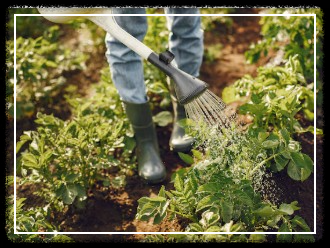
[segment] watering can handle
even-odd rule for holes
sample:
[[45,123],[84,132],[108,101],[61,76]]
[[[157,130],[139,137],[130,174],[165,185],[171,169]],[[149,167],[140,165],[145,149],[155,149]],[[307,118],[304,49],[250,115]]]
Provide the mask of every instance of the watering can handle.
[[89,19],[99,26],[101,27],[119,41],[138,54],[143,58],[147,60],[149,56],[153,53],[155,53],[151,49],[120,27],[117,23],[114,16],[90,16]]

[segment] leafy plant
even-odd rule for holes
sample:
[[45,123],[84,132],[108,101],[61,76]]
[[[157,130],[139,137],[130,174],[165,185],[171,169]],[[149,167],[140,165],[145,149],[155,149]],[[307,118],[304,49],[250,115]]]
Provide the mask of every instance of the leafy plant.
[[[190,232],[221,232],[225,230],[238,231],[283,230],[287,225],[292,232],[298,230],[311,231],[307,225],[296,225],[296,220],[302,218],[294,214],[294,211],[298,210],[297,202],[283,203],[278,206],[268,200],[263,199],[262,195],[258,192],[263,176],[266,172],[266,168],[281,170],[287,165],[288,174],[295,180],[305,180],[312,171],[313,161],[306,155],[301,153],[299,145],[289,137],[288,130],[282,129],[278,135],[260,130],[251,130],[246,133],[239,133],[235,131],[204,128],[202,123],[195,124],[188,121],[185,124],[190,126],[190,133],[196,137],[196,147],[191,158],[186,153],[182,158],[189,163],[193,162],[192,166],[174,175],[174,189],[167,191],[162,187],[156,197],[142,197],[139,201],[136,218],[147,221],[151,218],[156,225],[166,218],[172,219],[179,216],[189,221],[185,231]],[[219,235],[219,239],[227,239]],[[252,236],[249,240],[253,240],[256,236]],[[279,240],[283,238],[279,233]],[[199,149],[205,148],[203,152]]]
[[[322,60],[323,56],[323,12],[319,9],[308,8],[310,9],[270,9],[265,12],[269,14],[316,14],[316,33],[314,34],[314,16],[265,16],[261,17],[260,23],[262,27],[261,33],[264,38],[256,44],[252,44],[250,49],[245,54],[248,62],[253,63],[257,62],[262,55],[267,55],[270,50],[283,51],[284,55],[283,58],[287,59],[298,54],[297,58],[299,61],[302,68],[302,73],[308,83],[314,81],[314,55],[316,56],[317,65],[316,63],[317,72],[316,85],[318,92],[317,101],[319,107],[322,103],[322,80],[319,74],[322,70],[323,66]],[[316,55],[314,52],[314,36],[316,40]]]
[[[67,79],[62,75],[66,72],[84,68],[87,56],[79,51],[73,51],[60,45],[54,41],[54,37],[59,30],[59,26],[52,26],[41,36],[37,38],[25,38],[21,37],[17,38],[16,43],[16,92],[17,96],[16,101],[16,115],[18,119],[24,116],[30,116],[34,113],[39,110],[36,106],[45,106],[51,102],[53,97],[62,90]],[[14,43],[11,41],[7,41],[7,49],[8,55],[6,59],[8,69],[7,74],[8,80],[6,90],[7,102],[9,114],[13,115],[14,107],[13,103],[14,79]]]
[[314,101],[313,84],[307,84],[303,76],[298,56],[297,55],[289,58],[284,67],[279,66],[271,67],[259,67],[257,77],[253,78],[247,75],[233,84],[225,88],[223,92],[223,100],[227,103],[239,100],[246,103],[239,108],[240,113],[253,116],[253,127],[261,127],[265,129],[273,129],[277,131],[283,128],[287,128],[290,134],[297,132],[315,131],[310,128],[304,129],[295,117],[298,112],[302,110],[308,120],[314,120]]
[[[38,124],[37,131],[25,131],[17,145],[17,153],[25,143],[29,143],[27,150],[23,151],[18,159],[19,170],[23,178],[21,184],[31,183],[40,185],[41,190],[35,193],[44,198],[54,209],[63,210],[64,206],[74,204],[78,207],[83,207],[87,196],[87,191],[98,181],[103,181],[103,185],[119,187],[123,182],[125,174],[134,167],[134,158],[131,154],[135,144],[132,131],[124,116],[120,101],[116,91],[111,84],[104,82],[97,87],[94,97],[87,99],[74,99],[70,101],[74,108],[72,120],[63,121],[53,116],[39,113],[35,122]],[[102,170],[111,170],[118,172],[117,177],[112,178],[102,173]]]
[[[25,198],[16,198],[16,231],[21,232],[56,232],[58,229],[53,225],[49,222],[50,216],[50,212],[48,206],[44,208],[39,207],[35,208],[25,209],[24,204]],[[72,242],[71,238],[64,235],[57,235],[49,234],[45,235],[31,234],[14,234],[14,200],[13,195],[6,198],[7,205],[6,212],[6,224],[5,228],[7,232],[8,238],[13,242]],[[9,176],[7,179],[7,188],[13,184],[13,177]]]

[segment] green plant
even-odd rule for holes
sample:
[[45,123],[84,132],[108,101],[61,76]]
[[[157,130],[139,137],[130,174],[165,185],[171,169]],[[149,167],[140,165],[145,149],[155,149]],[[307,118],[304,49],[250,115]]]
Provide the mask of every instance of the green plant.
[[[256,130],[251,129],[245,133],[236,131],[211,129],[207,126],[203,127],[203,123],[192,123],[186,121],[191,134],[196,138],[196,146],[192,156],[180,154],[186,163],[193,163],[192,166],[177,172],[174,177],[174,189],[167,192],[163,186],[156,197],[142,197],[139,201],[136,218],[147,221],[152,218],[156,225],[166,218],[172,219],[179,216],[188,220],[189,223],[184,231],[207,232],[220,232],[225,230],[238,231],[279,230],[279,232],[286,230],[295,231],[299,230],[311,231],[305,223],[299,216],[293,215],[295,210],[299,209],[296,202],[279,204],[279,206],[269,200],[264,199],[259,192],[264,176],[268,169],[281,170],[287,166],[288,175],[295,180],[304,180],[312,173],[313,161],[306,155],[301,153],[298,143],[291,139],[287,130],[283,129],[278,134],[272,133],[270,134],[260,129]],[[279,240],[283,237],[279,233]],[[310,235],[306,238],[314,239]],[[233,228],[228,230],[228,225]]]
[[[50,223],[50,214],[49,207],[47,206],[43,208],[40,207],[36,208],[25,209],[24,204],[25,198],[16,198],[16,231],[21,232],[55,232],[58,230],[55,226]],[[13,195],[6,197],[7,208],[6,209],[6,224],[5,228],[9,239],[13,242],[72,242],[71,238],[64,235],[59,235],[49,234],[45,235],[35,234],[14,234],[14,200]],[[13,185],[13,177],[8,175],[7,180],[7,188]]]
[[236,9],[232,8],[201,8],[200,11],[201,14],[219,14],[219,16],[203,16],[201,17],[202,23],[202,27],[205,31],[209,31],[214,29],[215,28],[217,24],[222,24],[229,28],[230,29],[232,28],[233,22],[232,18],[229,16],[221,16],[221,14],[227,14],[234,13]]
[[[73,99],[69,101],[74,108],[72,120],[63,121],[53,116],[38,113],[35,121],[38,125],[37,131],[25,131],[17,145],[17,153],[28,142],[28,148],[21,153],[18,159],[18,170],[22,176],[21,184],[31,183],[40,185],[41,190],[35,193],[44,198],[53,209],[62,210],[67,205],[75,204],[79,208],[83,207],[87,198],[87,192],[97,181],[101,181],[105,187],[111,186],[120,187],[125,183],[125,175],[134,168],[134,158],[131,153],[135,145],[132,131],[125,116],[117,93],[113,85],[103,81],[96,89],[95,95],[88,99]],[[103,170],[117,172],[117,176],[105,174]],[[110,76],[103,76],[103,79],[109,79]]]
[[[85,62],[88,56],[78,51],[73,51],[64,47],[57,42],[56,34],[59,30],[59,26],[52,26],[41,36],[35,39],[19,37],[16,41],[16,116],[18,119],[24,116],[30,116],[44,107],[51,103],[53,97],[59,93],[65,84],[66,80],[63,74],[66,72],[85,68]],[[14,79],[14,43],[11,41],[7,41],[7,56],[6,60],[8,69],[7,74],[6,100],[9,114],[13,117],[14,107],[13,103]]]
[[[50,28],[54,24],[41,17],[37,16],[16,16],[16,33],[17,37],[32,38],[36,38],[43,35],[44,31]],[[40,14],[36,8],[7,8],[7,15],[6,26],[8,34],[8,39],[13,41],[14,35],[14,14]]]
[[[297,55],[289,58],[284,67],[280,66],[268,67],[258,67],[258,75],[254,78],[248,75],[237,81],[233,84],[223,90],[223,100],[228,103],[238,100],[246,103],[239,108],[241,114],[249,114],[253,116],[253,127],[261,127],[267,130],[279,130],[283,128],[287,128],[290,134],[315,130],[310,127],[304,129],[295,117],[298,112],[302,110],[308,120],[314,120],[314,102],[313,83],[307,84],[302,72],[302,69]],[[321,133],[319,129],[316,132]]]
[[[314,55],[317,62],[316,66],[317,72],[316,82],[316,87],[318,91],[317,102],[319,107],[322,103],[322,78],[320,78],[320,72],[322,72],[323,65],[322,61],[323,57],[323,12],[319,9],[308,8],[310,9],[270,9],[265,13],[272,14],[280,14],[284,13],[289,14],[316,14],[316,33],[314,34],[314,16],[263,16],[260,21],[262,28],[261,33],[264,38],[256,44],[252,44],[250,49],[245,53],[248,63],[256,63],[262,55],[267,55],[270,50],[277,50],[284,51],[283,59],[287,59],[298,54],[297,58],[299,61],[302,69],[302,73],[308,83],[314,81]],[[314,37],[316,40],[316,54],[314,54]]]
[[221,50],[223,46],[221,45],[223,44],[216,44],[214,45],[210,45],[205,48],[204,56],[205,60],[207,63],[211,63],[213,62],[221,56]]

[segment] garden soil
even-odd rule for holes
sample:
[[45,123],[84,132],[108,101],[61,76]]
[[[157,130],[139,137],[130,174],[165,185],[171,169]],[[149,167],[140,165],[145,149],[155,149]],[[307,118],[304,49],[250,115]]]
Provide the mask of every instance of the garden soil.
[[[55,216],[61,223],[62,231],[79,232],[109,232],[113,231],[130,232],[158,232],[183,231],[186,224],[185,219],[177,219],[173,221],[166,220],[160,224],[154,225],[150,222],[144,222],[135,219],[136,210],[138,205],[138,199],[145,196],[155,196],[162,185],[147,185],[136,175],[128,177],[126,186],[122,189],[114,189],[103,191],[101,186],[97,185],[89,192],[89,200],[85,210],[81,212],[70,209],[62,216]],[[215,44],[222,44],[221,53],[213,62],[203,61],[200,78],[210,85],[210,90],[221,96],[222,90],[246,74],[256,76],[256,69],[260,64],[264,64],[269,60],[269,56],[261,59],[256,65],[246,65],[244,54],[252,42],[257,42],[260,38],[260,32],[259,17],[233,17],[233,24],[230,28],[220,24],[211,32],[205,32],[204,43],[206,48]],[[286,175],[286,170],[273,175],[271,180],[275,181],[275,190],[279,193],[280,201],[288,203],[297,200],[301,209],[296,212],[304,218],[309,226],[314,230],[314,173],[305,182],[295,182]],[[104,51],[100,48],[89,60],[85,71],[78,71],[66,76],[73,85],[79,83],[80,95],[89,95],[88,90],[91,82],[97,82],[100,76],[97,72],[107,64],[104,55]],[[172,189],[171,176],[173,172],[186,166],[179,156],[171,151],[168,144],[172,128],[170,124],[166,127],[157,127],[157,132],[160,145],[161,156],[166,167],[168,174],[164,184],[166,189]],[[316,239],[321,239],[323,232],[323,196],[322,139],[318,138],[316,151],[317,185],[316,214],[317,220],[317,232]],[[142,234],[125,235],[89,234],[68,235],[78,242],[131,242],[143,239],[147,236]],[[313,135],[306,133],[297,137],[302,144],[303,152],[314,158],[314,146]],[[34,127],[32,121],[28,122],[17,123],[17,137],[24,130],[29,130]],[[63,118],[70,118],[70,112],[67,106],[62,106],[63,113],[57,111],[54,115]],[[29,199],[25,203],[37,202],[32,196],[33,190],[21,189],[23,194]],[[251,10],[241,9],[241,13],[251,13]],[[303,124],[308,125],[306,121],[302,120]]]

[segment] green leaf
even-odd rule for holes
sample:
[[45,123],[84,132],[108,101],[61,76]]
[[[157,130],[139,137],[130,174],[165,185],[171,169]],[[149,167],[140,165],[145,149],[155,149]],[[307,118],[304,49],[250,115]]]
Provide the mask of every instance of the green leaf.
[[288,163],[289,161],[289,159],[287,159],[281,155],[276,155],[274,158],[276,164],[276,168],[278,172],[279,171],[283,170]]
[[203,153],[202,153],[199,151],[195,149],[190,150],[192,151],[194,157],[198,159],[198,160],[202,160],[203,158]]
[[179,174],[176,174],[175,180],[174,182],[174,186],[177,191],[182,192],[183,192],[184,188],[183,180],[181,178]]
[[240,201],[245,205],[250,206],[248,207],[253,207],[253,201],[249,196],[248,194],[243,191],[239,190],[235,190],[233,193],[237,198]]
[[314,243],[315,241],[314,236],[311,234],[294,234],[293,238],[294,242],[301,243]]
[[313,161],[305,154],[303,154],[299,152],[291,152],[290,154],[291,160],[288,166],[288,175],[295,180],[299,180],[303,181],[307,179],[310,175],[312,171],[313,167]]
[[157,115],[153,116],[153,121],[158,125],[163,127],[168,125],[168,124],[172,123],[173,119],[172,113],[168,111],[161,111],[163,112],[159,112]]
[[222,229],[218,226],[214,225],[215,226],[211,226],[204,232],[220,232],[221,230]]
[[69,185],[62,184],[57,192],[57,194],[59,194],[65,204],[70,205],[74,202],[75,199],[78,194],[78,192],[76,186],[73,184],[67,184]]
[[284,140],[286,145],[288,145],[290,141],[290,135],[288,131],[286,130],[288,129],[283,128],[285,129],[282,129],[279,131]]
[[212,208],[202,213],[202,219],[198,222],[205,228],[206,228],[215,224],[220,218],[220,217],[217,212],[218,212],[218,209],[216,208]]
[[249,238],[249,241],[258,243],[261,242],[265,242],[266,240],[266,235],[264,234],[251,234]]
[[22,166],[26,166],[24,167],[39,169],[40,167],[40,165],[38,163],[37,157],[31,153],[23,153],[22,156]]
[[27,141],[31,141],[32,140],[31,133],[32,132],[24,132],[24,134],[20,136],[20,140],[21,141],[17,142],[16,147],[16,154],[18,153],[21,148]]
[[260,217],[269,218],[270,218],[276,214],[276,211],[273,209],[268,205],[264,206],[254,211],[254,213],[260,216]]
[[176,175],[177,175],[182,178],[183,178],[183,177],[187,171],[188,168],[181,168],[179,169],[173,173],[172,172],[171,178],[171,182],[174,182],[175,180]]
[[218,200],[218,198],[212,195],[209,195],[205,197],[199,201],[196,207],[196,212],[200,211],[201,210],[214,205]]
[[259,96],[259,94],[256,94],[252,93],[251,98],[251,99],[254,104],[258,104],[262,102],[262,96]]
[[189,155],[181,152],[178,152],[179,157],[186,163],[189,165],[193,164],[194,163],[194,159]]
[[199,186],[197,190],[197,193],[214,193],[212,194],[217,193],[221,193],[221,188],[220,188],[218,183],[216,183],[212,182],[214,183],[209,183]]
[[226,223],[230,222],[231,218],[232,220],[233,208],[233,204],[231,202],[227,201],[221,200],[220,207],[221,205],[221,216],[224,222]]
[[267,149],[272,149],[270,148],[274,149],[275,148],[279,145],[279,141],[277,140],[267,140],[263,142],[262,145],[263,147]]
[[203,232],[204,230],[200,224],[196,223],[190,223],[188,226],[189,232]]
[[301,180],[301,169],[298,167],[296,165],[293,161],[290,161],[287,168],[287,174],[293,179],[297,181]]
[[292,215],[296,209],[294,209],[294,207],[290,204],[282,203],[279,208],[279,211],[283,214],[288,215]]
[[[279,242],[291,242],[292,240],[292,234],[277,234],[277,236],[276,241]],[[279,232],[291,232],[293,231],[289,229],[288,225],[284,222],[283,222],[278,231]]]
[[[300,231],[302,230],[304,232],[309,232],[311,231],[309,227],[303,218],[297,215],[291,220],[292,225],[295,230],[296,231]],[[296,228],[297,226],[301,228],[301,230],[298,229],[300,228]]]
[[260,142],[264,142],[269,135],[269,133],[267,132],[259,132],[258,135],[258,141]]

